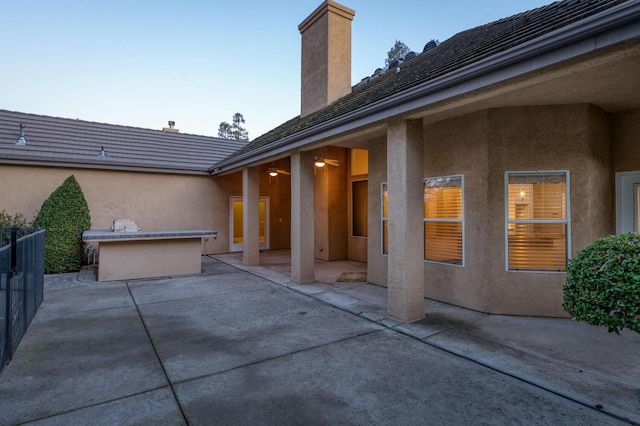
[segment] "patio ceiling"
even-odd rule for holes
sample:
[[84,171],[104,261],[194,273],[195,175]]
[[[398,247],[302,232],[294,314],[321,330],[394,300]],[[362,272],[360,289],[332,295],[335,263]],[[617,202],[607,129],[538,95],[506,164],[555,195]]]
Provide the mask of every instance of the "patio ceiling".
[[423,117],[426,121],[431,122],[489,108],[523,106],[574,104],[593,104],[610,113],[615,113],[640,108],[640,39],[625,43],[622,47],[618,46],[558,65],[520,76],[486,89],[478,90],[449,101],[433,104],[413,114],[414,118]]

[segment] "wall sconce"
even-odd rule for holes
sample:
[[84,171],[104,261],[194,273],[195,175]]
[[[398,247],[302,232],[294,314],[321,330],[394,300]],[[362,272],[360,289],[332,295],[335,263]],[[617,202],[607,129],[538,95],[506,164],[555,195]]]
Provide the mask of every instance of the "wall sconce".
[[521,189],[519,194],[521,198],[525,198],[526,196],[526,190],[525,192],[524,188],[521,188]]
[[26,141],[24,133],[24,128],[25,128],[24,124],[21,123],[20,126],[20,135],[18,139],[16,141],[15,145],[20,146],[24,146],[26,145]]
[[99,158],[105,158],[107,157],[106,153],[104,149],[104,146],[102,146],[100,151],[98,155]]

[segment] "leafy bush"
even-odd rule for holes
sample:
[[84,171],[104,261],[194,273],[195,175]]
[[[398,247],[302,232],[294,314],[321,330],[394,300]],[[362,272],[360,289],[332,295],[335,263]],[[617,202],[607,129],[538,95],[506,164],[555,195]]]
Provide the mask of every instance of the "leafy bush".
[[567,279],[564,288],[564,301],[563,306],[575,320],[583,321],[596,326],[607,326],[609,332],[619,333],[624,327],[640,334],[640,235],[636,233],[630,233],[617,236],[612,236],[601,238],[579,252],[576,257],[569,262]]
[[90,228],[90,215],[87,203],[83,193],[75,177],[71,175],[46,199],[34,221],[34,225],[46,229],[45,246],[45,273],[59,273],[79,270],[83,263],[85,251],[85,246],[82,240],[82,232]]
[[24,227],[29,226],[29,222],[21,213],[17,213],[13,216],[9,214],[3,209],[0,213],[0,227],[9,228],[13,226]]
[[17,213],[13,215],[8,214],[4,208],[0,213],[0,247],[8,243],[10,236],[11,228],[15,226],[21,228],[29,228],[31,225],[24,215]]

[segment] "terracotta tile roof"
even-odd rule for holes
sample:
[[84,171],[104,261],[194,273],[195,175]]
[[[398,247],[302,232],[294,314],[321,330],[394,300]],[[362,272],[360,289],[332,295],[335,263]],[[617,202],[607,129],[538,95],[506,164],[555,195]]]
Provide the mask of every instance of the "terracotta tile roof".
[[327,121],[375,103],[403,91],[452,72],[501,52],[505,51],[558,29],[565,27],[629,0],[564,0],[502,19],[471,29],[459,33],[435,47],[424,52],[400,64],[400,72],[396,73],[394,69],[366,78],[352,88],[351,93],[316,112],[304,117],[295,117],[256,139],[220,163],[223,164],[227,161]]
[[[0,163],[35,164],[108,169],[126,169],[145,171],[157,171],[173,173],[206,174],[211,166],[244,146],[246,142],[180,133],[169,132],[71,119],[53,117],[0,110]],[[20,124],[25,124],[26,145],[17,147],[16,142],[20,134]],[[107,157],[98,157],[103,146]]]

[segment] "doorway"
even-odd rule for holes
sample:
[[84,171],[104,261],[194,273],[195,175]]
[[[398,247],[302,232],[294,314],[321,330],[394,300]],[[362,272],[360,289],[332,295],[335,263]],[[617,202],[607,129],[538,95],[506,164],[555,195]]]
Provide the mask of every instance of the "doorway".
[[634,172],[624,172],[616,173],[616,232],[618,235],[630,232],[640,232],[640,171]]
[[[243,198],[240,196],[231,196],[230,201],[230,252],[237,252],[243,250]],[[260,250],[267,250],[269,247],[269,197],[259,197],[259,244]]]

